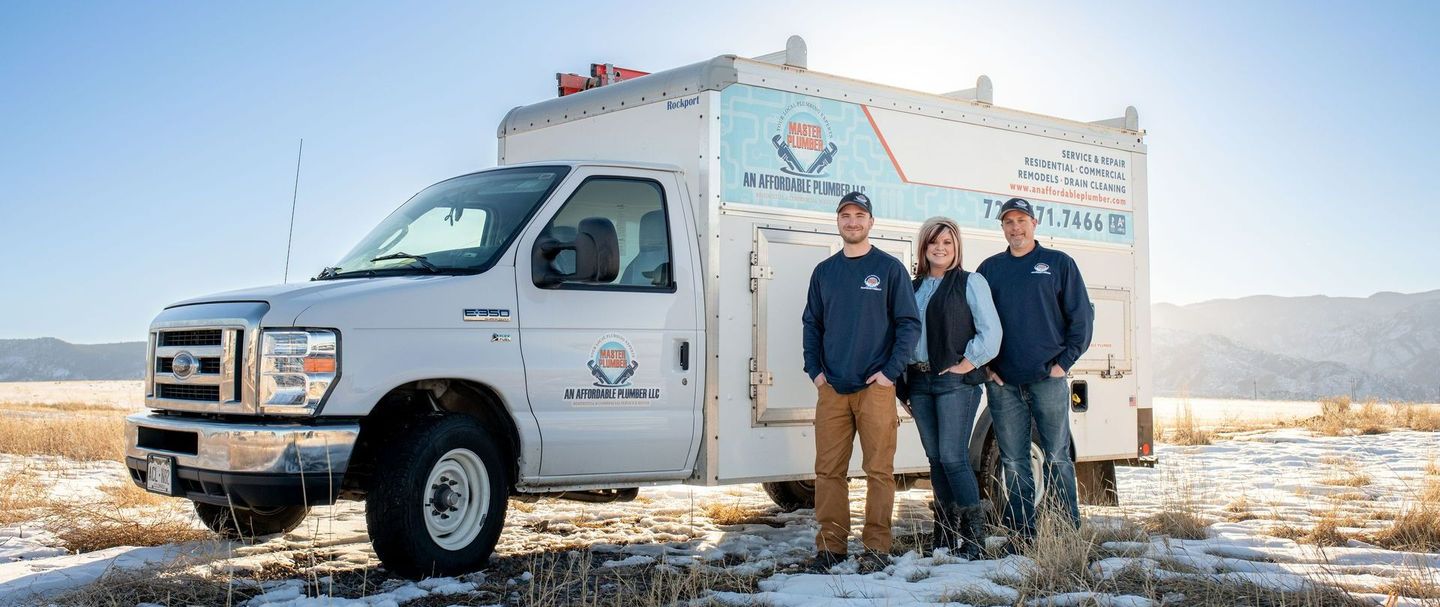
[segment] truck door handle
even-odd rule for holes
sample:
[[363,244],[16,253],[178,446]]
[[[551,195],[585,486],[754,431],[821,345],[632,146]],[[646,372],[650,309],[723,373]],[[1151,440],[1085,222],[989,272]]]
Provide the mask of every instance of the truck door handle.
[[682,371],[688,371],[690,366],[689,359],[690,342],[685,341],[680,344],[679,350],[680,364]]

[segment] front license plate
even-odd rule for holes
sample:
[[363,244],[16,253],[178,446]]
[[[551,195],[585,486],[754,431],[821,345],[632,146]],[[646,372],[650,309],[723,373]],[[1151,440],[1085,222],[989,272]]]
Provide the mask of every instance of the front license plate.
[[146,480],[146,490],[167,495],[172,495],[173,468],[174,458],[166,456],[148,455],[148,470]]

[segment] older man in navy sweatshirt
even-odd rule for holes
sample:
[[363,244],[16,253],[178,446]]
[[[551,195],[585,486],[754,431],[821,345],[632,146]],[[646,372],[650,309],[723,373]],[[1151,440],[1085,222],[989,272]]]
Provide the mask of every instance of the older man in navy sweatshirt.
[[825,568],[846,558],[850,521],[847,476],[855,435],[859,434],[867,488],[862,544],[872,556],[886,555],[892,548],[891,522],[895,487],[893,472],[898,420],[894,382],[900,378],[920,333],[920,322],[907,271],[896,258],[872,246],[867,238],[874,221],[869,197],[854,191],[841,199],[837,208],[837,224],[844,243],[842,250],[818,264],[812,274],[803,321],[804,369],[819,390],[815,419],[815,507],[818,523],[816,564]]
[[1005,525],[1025,539],[1032,538],[1035,530],[1034,483],[1030,461],[1031,428],[1034,423],[1045,458],[1044,475],[1048,498],[1073,525],[1079,524],[1075,471],[1070,446],[1068,371],[1088,348],[1092,337],[1093,311],[1081,273],[1071,257],[1060,251],[1046,248],[1035,242],[1036,218],[1030,202],[1014,197],[1001,206],[1000,219],[1009,248],[985,260],[976,270],[988,280],[1003,331],[1000,353],[988,366],[987,400],[1005,474],[1007,498]]

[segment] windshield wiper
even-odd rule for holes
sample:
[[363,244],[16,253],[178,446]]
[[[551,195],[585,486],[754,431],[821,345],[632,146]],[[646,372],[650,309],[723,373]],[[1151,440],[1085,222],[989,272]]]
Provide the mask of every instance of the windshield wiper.
[[341,269],[338,265],[333,267],[329,267],[323,268],[321,272],[315,277],[310,280],[325,280],[335,278],[337,277]]
[[387,260],[402,259],[412,259],[426,270],[432,273],[438,273],[442,271],[439,267],[429,262],[425,255],[414,255],[402,252],[382,256],[371,259],[372,262]]

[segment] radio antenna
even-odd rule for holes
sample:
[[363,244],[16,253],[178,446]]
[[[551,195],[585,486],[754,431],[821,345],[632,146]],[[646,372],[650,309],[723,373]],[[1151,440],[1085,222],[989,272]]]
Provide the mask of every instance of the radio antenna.
[[287,248],[285,260],[284,276],[282,283],[288,282],[288,272],[290,261],[293,238],[293,233],[296,205],[298,198],[298,183],[300,175],[301,160],[303,156],[303,138],[301,138],[297,155],[297,162],[295,176],[294,187],[292,193],[292,205],[289,229],[289,235],[287,238]]

